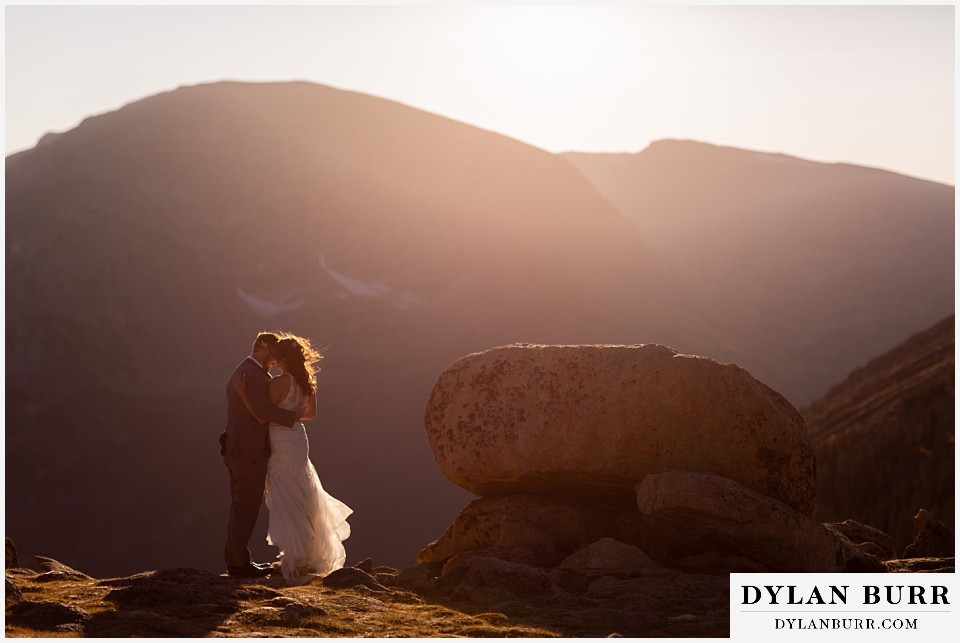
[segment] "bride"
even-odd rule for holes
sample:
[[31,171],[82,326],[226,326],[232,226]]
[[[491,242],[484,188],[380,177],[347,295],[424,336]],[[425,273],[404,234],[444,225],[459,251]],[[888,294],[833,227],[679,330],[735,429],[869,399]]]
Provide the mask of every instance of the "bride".
[[[289,584],[303,583],[315,576],[323,576],[344,566],[346,555],[342,541],[350,536],[350,527],[346,520],[353,510],[326,492],[309,457],[309,444],[304,425],[298,422],[292,427],[269,423],[270,454],[266,478],[265,499],[269,512],[268,543],[279,548],[278,560],[284,578]],[[310,340],[285,333],[273,352],[283,373],[269,382],[268,393],[271,404],[284,409],[295,409],[306,398],[307,410],[303,420],[314,420],[316,413],[316,379],[314,366],[322,357],[311,345]],[[252,412],[242,378],[234,380],[234,386],[248,410],[262,423],[267,422]]]

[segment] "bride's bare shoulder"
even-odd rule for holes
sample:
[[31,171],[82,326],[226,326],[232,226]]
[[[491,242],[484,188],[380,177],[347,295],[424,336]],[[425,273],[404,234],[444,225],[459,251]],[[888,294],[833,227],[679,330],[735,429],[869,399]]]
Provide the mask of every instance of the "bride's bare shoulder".
[[272,378],[268,385],[268,393],[272,402],[276,395],[277,401],[278,402],[283,399],[289,391],[293,378],[290,374],[285,373],[277,377]]

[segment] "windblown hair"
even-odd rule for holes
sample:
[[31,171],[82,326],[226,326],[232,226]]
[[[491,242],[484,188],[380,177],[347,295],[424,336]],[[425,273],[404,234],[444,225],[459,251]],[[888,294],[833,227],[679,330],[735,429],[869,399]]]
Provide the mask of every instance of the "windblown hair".
[[287,372],[291,374],[305,395],[313,395],[317,390],[316,373],[319,369],[313,366],[322,359],[322,355],[312,346],[310,340],[291,334],[284,334],[273,350],[278,360],[283,361],[286,365]]

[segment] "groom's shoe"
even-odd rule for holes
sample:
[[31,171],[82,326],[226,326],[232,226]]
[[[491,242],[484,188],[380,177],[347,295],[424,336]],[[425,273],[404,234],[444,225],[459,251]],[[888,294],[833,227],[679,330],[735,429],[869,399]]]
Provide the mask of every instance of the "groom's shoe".
[[253,578],[260,578],[268,576],[270,573],[270,569],[262,569],[251,563],[249,563],[243,566],[227,566],[227,572],[229,576]]

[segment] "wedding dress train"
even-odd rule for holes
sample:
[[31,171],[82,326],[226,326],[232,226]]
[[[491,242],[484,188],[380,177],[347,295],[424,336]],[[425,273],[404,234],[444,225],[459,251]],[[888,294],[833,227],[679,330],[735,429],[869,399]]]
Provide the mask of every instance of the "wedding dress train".
[[[346,555],[342,541],[350,536],[350,527],[346,520],[353,510],[326,492],[309,457],[309,445],[304,425],[298,422],[292,428],[270,423],[269,430],[271,452],[268,464],[265,498],[269,512],[268,543],[280,549],[278,558],[284,579],[289,583],[302,583],[317,575],[323,576],[344,566]],[[279,406],[286,409],[295,409],[305,395],[290,374],[285,374],[291,381],[290,390]]]

